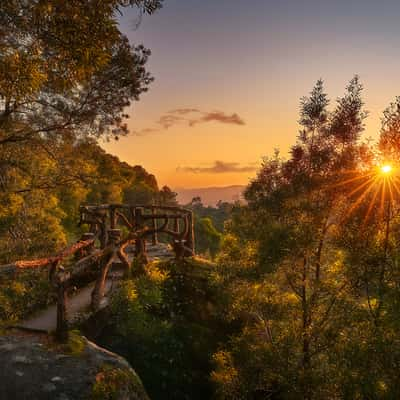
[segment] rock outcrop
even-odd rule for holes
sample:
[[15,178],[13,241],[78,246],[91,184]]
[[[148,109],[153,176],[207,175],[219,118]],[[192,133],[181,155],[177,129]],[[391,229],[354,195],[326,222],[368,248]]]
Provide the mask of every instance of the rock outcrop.
[[64,345],[57,345],[44,335],[16,333],[0,334],[0,400],[74,400],[78,399],[95,400],[119,399],[124,400],[149,400],[138,376],[125,359],[115,354],[102,349],[78,334],[72,332],[69,342]]

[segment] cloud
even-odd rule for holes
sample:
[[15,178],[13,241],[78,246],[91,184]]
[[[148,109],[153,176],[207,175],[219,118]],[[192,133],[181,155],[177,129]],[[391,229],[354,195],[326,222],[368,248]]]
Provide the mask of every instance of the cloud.
[[200,123],[213,122],[217,122],[225,124],[246,125],[244,121],[236,112],[230,115],[219,111],[214,111],[216,112],[203,113],[203,116],[197,119],[193,119],[188,122],[191,127]]
[[236,113],[228,114],[221,111],[215,111],[207,112],[194,108],[181,108],[172,110],[160,116],[156,122],[154,127],[137,130],[132,132],[135,136],[141,136],[170,129],[172,127],[179,125],[185,125],[189,127],[193,127],[199,124],[212,122],[235,125],[245,125],[245,121]]
[[182,122],[183,121],[185,121],[185,119],[179,116],[170,114],[165,115],[161,116],[157,122],[157,124],[161,125],[162,128],[167,129]]
[[192,108],[180,108],[182,109],[177,109],[169,111],[168,114],[173,114],[184,115],[192,113],[200,113],[202,112],[198,109]]
[[176,172],[196,173],[194,174],[209,173],[217,174],[226,173],[234,173],[255,172],[258,168],[255,162],[247,165],[242,165],[236,162],[226,162],[217,160],[210,166],[205,167],[201,166],[192,166],[178,167]]
[[159,131],[159,129],[153,128],[146,128],[139,130],[131,131],[131,135],[132,134],[136,136],[143,136],[154,133]]

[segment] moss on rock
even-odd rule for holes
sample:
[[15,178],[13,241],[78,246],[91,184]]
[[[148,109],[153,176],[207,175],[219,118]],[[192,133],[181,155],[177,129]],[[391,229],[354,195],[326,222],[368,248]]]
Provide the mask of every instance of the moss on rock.
[[143,388],[142,393],[137,393],[137,389],[141,387],[141,382],[137,375],[132,370],[120,369],[108,364],[104,364],[96,375],[96,380],[92,388],[91,400],[116,400],[128,398],[129,393],[135,392],[142,397],[138,397],[146,400],[147,396]]

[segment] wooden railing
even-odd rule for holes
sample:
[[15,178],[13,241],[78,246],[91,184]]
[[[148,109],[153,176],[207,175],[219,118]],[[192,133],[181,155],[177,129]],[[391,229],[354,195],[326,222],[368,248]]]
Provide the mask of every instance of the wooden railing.
[[[60,341],[65,341],[68,336],[67,294],[69,289],[76,286],[88,278],[95,282],[91,297],[91,307],[93,311],[97,311],[105,294],[105,286],[108,273],[113,262],[119,260],[124,269],[127,276],[144,273],[143,265],[147,262],[146,247],[146,238],[151,237],[153,244],[157,244],[158,234],[165,234],[172,238],[172,245],[176,258],[180,259],[194,254],[193,216],[191,210],[173,207],[116,205],[102,205],[98,206],[81,206],[80,210],[81,214],[80,225],[85,224],[89,226],[89,232],[84,234],[80,240],[54,256],[30,261],[17,261],[13,263],[0,266],[0,278],[13,276],[22,270],[48,267],[49,279],[57,294],[57,313],[56,336]],[[135,271],[131,271],[131,264],[126,253],[126,248],[130,245],[134,245],[134,254],[137,260]]]
[[108,229],[115,229],[119,227],[126,232],[133,232],[137,235],[135,239],[136,256],[146,259],[146,238],[151,237],[153,245],[157,243],[159,234],[164,234],[168,236],[172,239],[172,246],[178,259],[194,254],[194,242],[193,215],[192,211],[184,208],[171,206],[139,205],[109,204],[111,205],[100,205],[92,206],[88,205],[80,207],[81,219],[81,224],[88,224],[90,232],[94,233],[100,240],[101,246],[104,247],[107,242],[107,233]]

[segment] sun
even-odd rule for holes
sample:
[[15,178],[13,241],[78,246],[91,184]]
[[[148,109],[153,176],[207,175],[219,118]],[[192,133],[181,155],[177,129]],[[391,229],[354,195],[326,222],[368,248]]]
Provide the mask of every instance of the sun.
[[387,175],[391,173],[393,168],[392,167],[391,165],[387,164],[384,165],[380,167],[381,173],[385,174],[386,175]]
[[366,224],[374,210],[382,215],[387,209],[387,205],[393,204],[396,199],[400,199],[400,175],[398,172],[398,167],[394,166],[389,163],[376,164],[372,169],[362,171],[351,171],[350,177],[339,182],[337,186],[342,186],[347,187],[346,193],[349,203],[349,207],[344,214],[344,218],[348,218],[356,209],[360,207],[362,203],[366,203],[366,211],[364,219],[364,223]]

